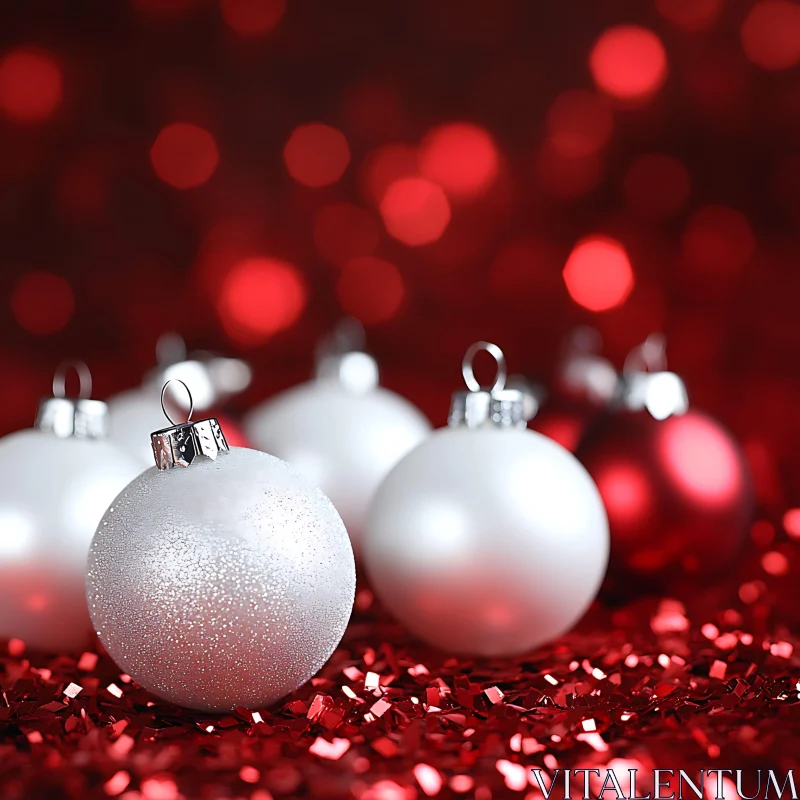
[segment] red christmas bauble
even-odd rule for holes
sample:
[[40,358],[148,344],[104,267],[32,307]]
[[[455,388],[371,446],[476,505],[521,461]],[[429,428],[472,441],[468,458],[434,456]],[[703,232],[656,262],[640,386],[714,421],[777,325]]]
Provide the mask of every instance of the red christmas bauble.
[[203,414],[203,416],[211,416],[216,417],[225,436],[227,442],[229,446],[253,448],[245,435],[239,422],[224,414],[218,413],[212,410]]
[[658,421],[645,411],[624,411],[602,415],[588,429],[575,453],[596,481],[607,510],[611,536],[610,577],[613,587],[674,587],[688,580],[696,582],[725,568],[743,548],[753,510],[753,493],[747,465],[737,442],[716,420],[693,410]]

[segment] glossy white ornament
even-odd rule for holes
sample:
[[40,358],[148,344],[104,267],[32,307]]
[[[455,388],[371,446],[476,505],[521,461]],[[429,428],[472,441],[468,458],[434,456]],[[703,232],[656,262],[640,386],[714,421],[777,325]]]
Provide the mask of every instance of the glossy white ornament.
[[473,390],[455,397],[450,427],[439,430],[396,465],[377,492],[369,517],[362,551],[372,588],[387,607],[416,635],[447,652],[485,656],[511,656],[525,653],[567,631],[584,613],[598,590],[605,573],[609,549],[608,520],[598,491],[586,470],[568,451],[545,436],[518,426],[524,403],[518,392],[502,389],[502,379],[491,392]]
[[117,664],[147,690],[178,705],[205,711],[226,712],[236,707],[260,708],[275,702],[311,678],[330,656],[344,633],[353,605],[355,586],[354,556],[344,526],[329,499],[281,460],[255,450],[234,447],[212,459],[200,454],[186,468],[148,469],[118,496],[98,527],[89,556],[86,594],[97,635]]
[[245,434],[255,446],[286,461],[301,472],[331,499],[343,519],[357,555],[369,505],[380,483],[396,463],[430,434],[430,424],[422,413],[402,397],[377,385],[377,368],[373,359],[363,352],[351,352],[331,358],[332,363],[323,361],[317,379],[293,388],[255,408],[244,420]]
[[[76,417],[75,406],[84,402],[61,397],[44,401],[43,407],[56,408],[55,426],[52,430],[29,429],[11,434],[0,440],[0,639],[19,638],[30,648],[54,652],[64,651],[77,652],[91,642],[91,626],[86,605],[84,584],[87,553],[95,528],[109,504],[121,489],[141,471],[137,462],[103,439],[78,438],[86,432],[69,429]],[[93,411],[103,410],[104,404],[94,401],[84,401]]]

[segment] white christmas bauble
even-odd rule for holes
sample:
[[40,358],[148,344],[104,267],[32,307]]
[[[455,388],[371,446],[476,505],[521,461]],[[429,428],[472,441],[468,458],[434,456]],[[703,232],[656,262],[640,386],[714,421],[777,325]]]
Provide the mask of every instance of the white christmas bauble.
[[362,554],[373,589],[385,604],[415,635],[448,652],[486,656],[509,656],[524,653],[566,632],[581,616],[594,598],[605,573],[609,549],[608,523],[600,495],[588,473],[569,452],[551,440],[527,429],[459,426],[438,430],[393,469],[378,491],[368,519]]
[[354,392],[336,381],[316,380],[298,386],[270,400],[253,410],[244,422],[245,433],[255,446],[286,461],[301,472],[331,499],[345,523],[356,553],[360,551],[360,541],[369,504],[382,480],[399,460],[429,435],[430,426],[427,420],[412,404],[391,391],[377,386],[365,392]]
[[354,557],[344,526],[330,500],[281,460],[253,449],[235,448],[212,459],[201,456],[187,467],[145,471],[118,496],[99,524],[88,559],[87,594],[90,611],[98,636],[118,665],[150,692],[182,706],[207,711],[228,711],[236,707],[261,708],[288,694],[313,676],[328,659],[344,633],[353,605],[355,585]]
[[87,553],[96,527],[109,504],[123,487],[141,472],[140,464],[106,441],[72,437],[62,438],[44,430],[28,429],[0,439],[0,638],[20,638],[31,648],[49,651],[76,651],[90,643],[91,625],[87,611],[84,585]]
[[109,440],[141,463],[141,470],[153,465],[153,454],[150,442],[150,433],[164,426],[164,418],[159,405],[159,388],[140,387],[129,390],[109,399]]

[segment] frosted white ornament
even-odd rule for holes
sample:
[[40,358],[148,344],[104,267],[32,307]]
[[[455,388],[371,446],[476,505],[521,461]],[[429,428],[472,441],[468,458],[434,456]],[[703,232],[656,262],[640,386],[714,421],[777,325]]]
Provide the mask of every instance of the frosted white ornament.
[[[582,465],[566,450],[548,438],[525,428],[525,399],[520,391],[504,389],[505,369],[502,353],[496,346],[481,342],[469,349],[462,368],[470,391],[455,394],[448,428],[438,430],[392,469],[377,493],[369,515],[363,546],[364,563],[374,591],[394,615],[419,637],[448,652],[484,656],[511,656],[525,653],[567,631],[587,609],[604,578],[609,552],[608,520],[598,490]],[[486,349],[498,360],[498,378],[491,390],[482,390],[472,374],[472,358],[478,349]]]
[[[108,402],[110,413],[109,437],[112,442],[139,460],[143,469],[152,466],[153,455],[150,443],[150,433],[164,424],[158,401],[164,383],[170,380],[179,380],[191,388],[194,406],[199,411],[208,410],[215,404],[245,389],[251,381],[251,370],[245,362],[204,352],[188,354],[183,340],[175,334],[166,334],[160,338],[157,347],[158,366],[145,376],[141,386],[130,389],[110,398]],[[187,408],[181,395],[171,400],[174,409],[185,413]]]
[[109,503],[123,487],[141,471],[136,461],[103,439],[106,420],[106,404],[88,398],[91,389],[89,371],[81,364],[81,399],[65,398],[64,371],[60,368],[54,381],[54,397],[42,401],[35,428],[14,433],[0,439],[0,639],[19,638],[30,648],[48,651],[77,651],[90,643],[91,625],[87,611],[84,584],[87,552],[95,529]]
[[86,597],[98,637],[119,666],[148,691],[181,706],[205,711],[226,712],[236,707],[260,708],[275,702],[311,678],[327,660],[343,636],[353,605],[355,586],[354,557],[344,525],[330,501],[283,461],[259,451],[228,447],[216,419],[178,425],[153,434],[153,448],[158,466],[145,471],[116,498],[98,527],[89,556]]
[[245,434],[255,446],[286,461],[301,472],[331,499],[343,519],[357,555],[369,505],[380,483],[397,462],[430,434],[430,424],[421,412],[399,395],[378,386],[378,369],[375,360],[363,351],[352,348],[352,336],[346,336],[322,352],[318,360],[315,380],[299,385],[256,407],[244,420]]

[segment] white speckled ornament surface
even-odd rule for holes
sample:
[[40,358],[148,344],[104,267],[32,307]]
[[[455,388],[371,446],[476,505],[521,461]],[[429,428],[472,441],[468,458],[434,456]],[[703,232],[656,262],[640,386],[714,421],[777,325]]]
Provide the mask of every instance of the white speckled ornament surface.
[[332,381],[317,381],[300,384],[257,407],[245,419],[245,431],[254,445],[285,460],[321,489],[333,502],[347,527],[355,552],[359,553],[363,529],[370,502],[382,481],[396,463],[430,434],[430,423],[408,400],[379,386],[363,394],[351,392]]
[[121,493],[101,521],[91,547],[87,579],[87,595],[91,617],[101,641],[118,665],[149,691],[182,706],[207,711],[228,711],[238,706],[261,708],[283,697],[312,677],[330,656],[344,633],[353,606],[355,586],[354,558],[345,527],[328,498],[278,458],[249,449],[233,448],[213,461],[203,457],[186,469],[147,470]]

